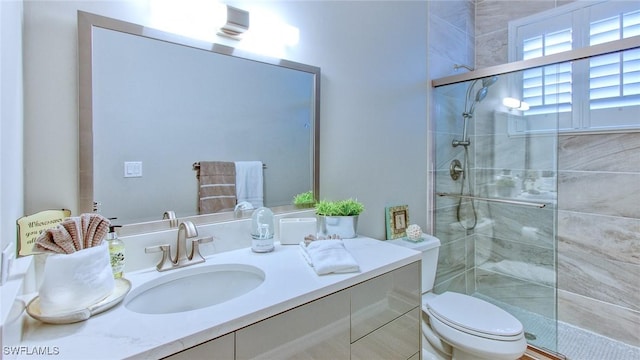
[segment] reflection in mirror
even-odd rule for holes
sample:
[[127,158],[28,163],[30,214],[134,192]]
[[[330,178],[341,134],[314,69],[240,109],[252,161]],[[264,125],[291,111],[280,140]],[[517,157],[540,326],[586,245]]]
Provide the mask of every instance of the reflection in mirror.
[[[295,194],[311,190],[318,196],[319,68],[292,62],[238,53],[235,49],[184,38],[128,23],[79,11],[80,91],[80,211],[91,211],[92,203],[98,201],[100,212],[125,224],[158,222],[162,229],[169,221],[161,221],[164,211],[174,211],[179,219],[198,215],[200,202],[197,164],[201,162],[221,162],[229,164],[263,163],[258,178],[262,183],[259,201],[278,212],[288,210]],[[196,223],[227,219],[228,216],[198,217]],[[243,197],[235,197],[232,202],[242,203]],[[248,178],[249,183],[260,183],[254,178]],[[239,184],[245,182],[238,171]]]

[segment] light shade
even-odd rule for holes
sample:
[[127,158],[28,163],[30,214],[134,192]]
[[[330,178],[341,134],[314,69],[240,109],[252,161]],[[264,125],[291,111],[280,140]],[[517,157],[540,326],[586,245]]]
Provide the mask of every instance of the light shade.
[[226,22],[220,29],[220,34],[228,37],[237,38],[249,29],[250,19],[250,15],[248,11],[236,8],[232,6],[226,5],[227,11]]

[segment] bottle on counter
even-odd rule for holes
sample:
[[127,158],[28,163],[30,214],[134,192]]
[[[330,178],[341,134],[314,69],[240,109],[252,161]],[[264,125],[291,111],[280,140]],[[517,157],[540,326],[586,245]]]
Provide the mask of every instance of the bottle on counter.
[[110,256],[110,260],[113,273],[114,279],[122,278],[125,264],[125,246],[123,241],[118,238],[115,228],[122,226],[118,225],[113,225],[109,227],[109,232],[106,239],[108,243],[109,252]]

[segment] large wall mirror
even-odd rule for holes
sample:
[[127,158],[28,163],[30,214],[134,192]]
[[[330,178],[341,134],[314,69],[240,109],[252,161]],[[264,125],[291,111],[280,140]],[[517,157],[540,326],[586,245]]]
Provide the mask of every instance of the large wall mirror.
[[169,222],[161,219],[166,211],[173,211],[179,219],[189,219],[201,224],[238,218],[238,211],[202,215],[198,209],[198,179],[194,164],[205,161],[259,161],[263,163],[263,203],[277,212],[293,211],[292,199],[295,194],[312,190],[317,197],[319,193],[319,135],[320,69],[313,66],[241,52],[231,47],[194,40],[122,21],[84,12],[78,12],[80,137],[80,212],[93,211],[95,201],[103,215],[116,218],[131,233],[167,228]]

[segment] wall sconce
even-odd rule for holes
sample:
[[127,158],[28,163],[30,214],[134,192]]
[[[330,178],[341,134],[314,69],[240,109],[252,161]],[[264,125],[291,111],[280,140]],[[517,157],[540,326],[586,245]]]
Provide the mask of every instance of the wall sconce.
[[515,98],[507,97],[505,98],[504,98],[502,102],[504,106],[508,108],[510,110],[516,110],[525,111],[530,109],[529,104],[525,102]]
[[239,9],[232,6],[226,5],[226,23],[219,28],[218,34],[224,36],[234,39],[238,40],[242,37],[240,36],[249,29],[250,17],[249,12],[245,10]]

